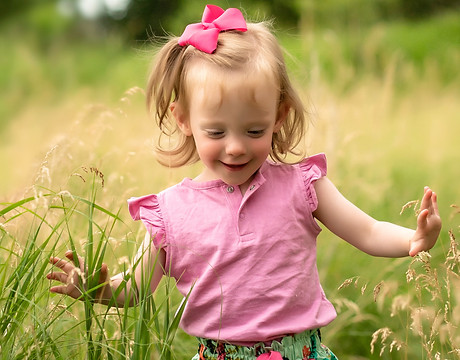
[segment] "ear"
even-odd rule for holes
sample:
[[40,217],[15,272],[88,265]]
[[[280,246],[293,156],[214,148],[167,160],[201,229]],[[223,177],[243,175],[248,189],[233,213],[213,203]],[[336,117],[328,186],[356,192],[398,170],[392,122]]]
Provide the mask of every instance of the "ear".
[[290,106],[287,102],[284,102],[279,105],[277,114],[277,118],[275,124],[273,132],[275,133],[279,131],[287,118],[289,112],[291,107]]
[[186,113],[183,108],[180,104],[176,102],[172,102],[170,106],[170,110],[172,114],[175,119],[177,125],[181,131],[185,136],[192,136],[192,133],[189,119]]

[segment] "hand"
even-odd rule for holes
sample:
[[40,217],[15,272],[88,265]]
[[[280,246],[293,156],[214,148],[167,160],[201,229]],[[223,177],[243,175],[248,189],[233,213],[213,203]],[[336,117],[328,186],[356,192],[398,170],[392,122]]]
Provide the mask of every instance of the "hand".
[[436,194],[429,187],[425,187],[420,209],[421,210],[417,218],[417,228],[413,237],[410,241],[410,245],[409,256],[416,256],[420,251],[428,251],[435,245],[441,229],[442,222],[439,213]]
[[[87,288],[87,270],[84,263],[84,259],[80,256],[78,256],[78,268],[76,264],[73,251],[68,250],[65,254],[65,257],[71,261],[69,261],[55,257],[50,258],[50,263],[64,272],[50,272],[46,277],[50,280],[55,280],[65,284],[63,285],[55,286],[50,288],[50,292],[67,295],[75,299],[81,299]],[[108,269],[106,264],[102,264],[99,276],[99,284],[108,283]],[[100,302],[105,286],[101,286],[97,291],[95,295],[95,299]]]

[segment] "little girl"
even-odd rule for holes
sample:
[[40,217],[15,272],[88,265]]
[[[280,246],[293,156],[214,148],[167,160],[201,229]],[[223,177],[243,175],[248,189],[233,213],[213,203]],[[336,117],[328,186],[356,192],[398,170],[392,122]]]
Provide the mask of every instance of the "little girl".
[[[162,133],[176,139],[159,145],[160,162],[176,167],[201,160],[204,170],[194,179],[188,178],[158,194],[129,199],[129,211],[134,219],[143,221],[149,233],[136,258],[142,263],[115,300],[123,306],[128,295],[131,306],[136,304],[135,288],[144,274],[153,273],[150,288],[154,291],[163,274],[174,277],[181,294],[190,294],[181,322],[182,329],[198,338],[199,351],[193,359],[336,359],[335,355],[320,342],[320,328],[330,323],[337,315],[321,288],[316,265],[316,239],[321,230],[317,220],[338,236],[369,255],[389,257],[413,256],[434,246],[442,226],[435,193],[425,187],[416,231],[375,220],[346,200],[326,176],[326,159],[324,154],[313,155],[295,164],[286,163],[286,155],[295,153],[295,147],[304,136],[305,122],[304,108],[288,77],[280,46],[265,23],[247,24],[239,10],[207,5],[201,23],[189,25],[180,38],[173,38],[161,49],[148,83],[148,104],[155,113]],[[49,279],[60,281],[63,285],[51,287],[52,292],[81,299],[75,255],[67,251],[67,260],[52,257],[51,262],[63,271],[48,274]],[[109,279],[106,264],[101,267],[101,289],[97,299],[107,305],[124,279],[123,273]]]

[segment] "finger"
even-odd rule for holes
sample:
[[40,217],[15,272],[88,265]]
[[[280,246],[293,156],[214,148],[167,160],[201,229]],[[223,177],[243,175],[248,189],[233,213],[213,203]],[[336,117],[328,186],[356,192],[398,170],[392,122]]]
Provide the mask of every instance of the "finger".
[[60,258],[55,257],[51,257],[50,259],[50,263],[63,271],[68,274],[75,268],[74,264]]
[[79,256],[72,251],[71,250],[67,250],[65,254],[65,257],[75,263],[77,258],[78,260],[78,262],[81,263],[83,259],[81,256]]
[[53,286],[55,287],[51,287],[49,291],[53,293],[65,295],[69,296],[75,299],[76,299],[80,298],[82,294],[79,290],[79,289],[75,287],[63,286]]
[[74,254],[72,250],[67,250],[65,253],[65,255],[69,260],[74,261]]
[[417,255],[421,250],[421,247],[417,245],[413,245],[410,250],[409,253],[410,256],[413,257]]
[[71,250],[67,250],[69,251],[66,251],[65,256],[75,264],[76,267],[77,265],[77,261],[75,260],[78,260],[78,266],[83,273],[84,271],[84,258],[76,254],[74,254]]
[[68,282],[68,276],[66,273],[60,272],[52,272],[46,275],[46,276],[48,280],[55,280],[65,284]]
[[101,266],[100,273],[100,278],[99,282],[102,283],[103,283],[107,282],[108,278],[108,268],[106,264],[104,262]]
[[[99,284],[105,284],[108,282],[108,268],[106,264],[104,263],[102,263],[99,273]],[[96,295],[97,300],[98,302],[102,302],[102,297],[103,299],[104,293],[105,285],[101,286],[103,287],[98,288]]]
[[67,295],[66,287],[64,286],[54,286],[56,287],[51,287],[49,290],[50,292],[60,294]]
[[427,218],[429,214],[429,210],[427,209],[423,209],[419,214],[417,218],[417,226],[421,229],[422,229],[426,226],[427,222]]
[[424,190],[424,194],[422,198],[421,207],[422,210],[430,207],[432,202],[431,197],[432,199],[432,192],[430,188],[429,187],[425,187]]

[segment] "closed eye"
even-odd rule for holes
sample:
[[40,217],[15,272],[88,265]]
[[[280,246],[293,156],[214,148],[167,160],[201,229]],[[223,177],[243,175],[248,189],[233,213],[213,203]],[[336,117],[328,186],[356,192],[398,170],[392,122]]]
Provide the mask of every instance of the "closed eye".
[[208,136],[212,138],[219,138],[223,136],[224,135],[224,131],[219,130],[209,129],[210,130],[205,130],[207,135]]
[[260,129],[256,130],[251,130],[247,131],[248,134],[253,137],[260,137],[264,135],[265,134],[265,130],[263,129]]

